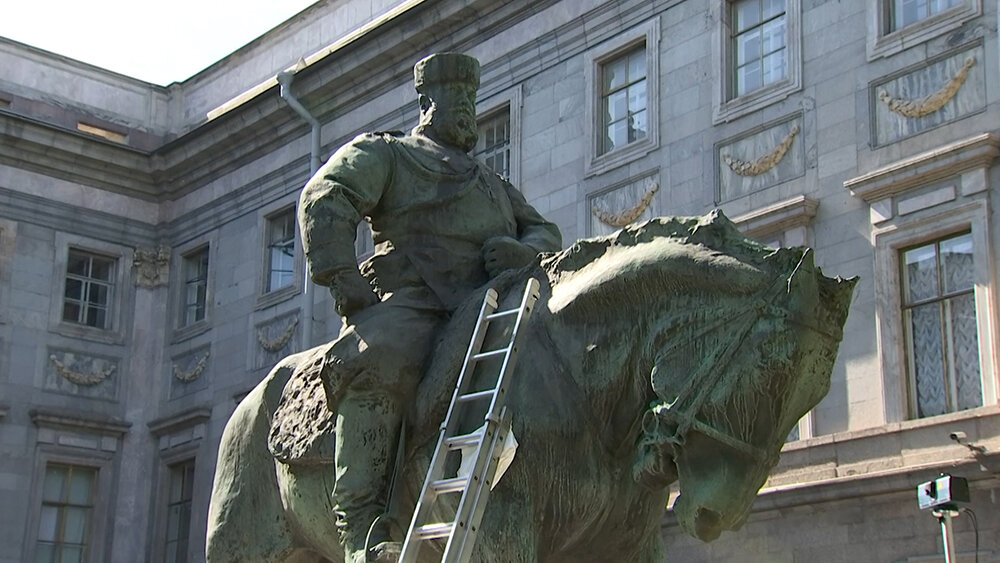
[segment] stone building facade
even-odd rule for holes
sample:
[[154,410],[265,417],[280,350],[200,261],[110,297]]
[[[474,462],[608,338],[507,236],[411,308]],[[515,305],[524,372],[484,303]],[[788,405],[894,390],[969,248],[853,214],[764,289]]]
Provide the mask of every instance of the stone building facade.
[[[1000,238],[990,202],[1000,190],[1000,53],[997,38],[997,4],[989,0],[407,0],[323,0],[186,81],[159,87],[0,38],[0,335],[0,534],[0,561],[197,561],[203,558],[207,504],[220,434],[236,404],[281,356],[333,337],[340,327],[328,296],[303,287],[303,264],[292,212],[311,165],[311,126],[280,97],[276,74],[290,71],[289,91],[317,121],[322,158],[361,131],[407,129],[416,123],[411,64],[431,51],[462,50],[482,60],[480,154],[514,182],[533,205],[561,227],[566,241],[608,233],[624,223],[662,214],[700,214],[719,206],[750,235],[777,245],[810,244],[826,273],[860,277],[829,396],[800,422],[744,528],[706,546],[681,534],[668,509],[662,527],[671,561],[941,561],[938,521],[916,507],[915,485],[942,472],[968,477],[979,526],[978,561],[1000,561],[1000,433],[996,253]],[[955,520],[957,550],[970,562],[977,544],[969,516]],[[969,448],[948,438],[953,431],[965,433]],[[371,252],[361,232],[358,253]]]

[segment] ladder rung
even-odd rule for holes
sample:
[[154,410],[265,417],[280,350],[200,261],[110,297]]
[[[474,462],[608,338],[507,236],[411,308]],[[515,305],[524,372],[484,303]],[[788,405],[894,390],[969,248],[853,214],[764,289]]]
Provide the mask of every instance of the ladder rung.
[[495,356],[504,355],[510,351],[509,345],[508,347],[490,351],[486,352],[479,353],[473,356],[473,360],[479,360]]
[[469,481],[468,478],[463,476],[464,477],[458,477],[433,481],[429,485],[439,494],[446,494],[464,491]]
[[446,523],[439,523],[429,524],[418,527],[415,531],[417,538],[421,540],[429,540],[449,537],[454,527],[454,522],[448,522]]
[[477,445],[482,441],[482,433],[476,431],[476,433],[452,436],[445,439],[445,443],[448,448],[453,449],[464,447],[464,446]]
[[486,316],[486,320],[492,320],[503,317],[516,314],[521,310],[516,308],[514,309],[506,310],[493,313]]
[[478,400],[484,398],[492,397],[496,392],[493,388],[488,390],[475,392],[462,395],[458,396],[457,400],[462,402]]

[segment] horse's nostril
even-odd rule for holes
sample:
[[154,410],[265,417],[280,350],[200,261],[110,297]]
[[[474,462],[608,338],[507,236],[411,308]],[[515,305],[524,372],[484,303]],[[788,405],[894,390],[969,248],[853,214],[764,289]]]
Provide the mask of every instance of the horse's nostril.
[[696,512],[694,520],[694,527],[696,536],[703,541],[711,541],[717,539],[722,532],[721,517],[716,511],[704,508],[699,508]]

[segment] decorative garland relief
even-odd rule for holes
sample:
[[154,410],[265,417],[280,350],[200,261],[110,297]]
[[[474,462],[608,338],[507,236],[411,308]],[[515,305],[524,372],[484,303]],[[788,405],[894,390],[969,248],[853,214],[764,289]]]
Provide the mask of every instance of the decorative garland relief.
[[206,367],[211,352],[205,352],[203,356],[198,361],[190,370],[182,371],[176,364],[172,364],[172,370],[175,378],[185,383],[193,381],[199,377]]
[[281,335],[273,339],[268,339],[263,329],[258,329],[257,334],[258,342],[263,349],[268,352],[275,352],[281,349],[290,341],[299,322],[298,316],[292,320],[292,321],[285,329]]
[[659,187],[658,183],[654,182],[636,205],[616,213],[612,213],[602,210],[595,206],[591,210],[592,214],[600,221],[610,226],[620,228],[632,223],[636,219],[647,209]]
[[751,160],[743,160],[734,158],[727,154],[721,154],[722,158],[730,169],[737,174],[743,176],[754,176],[762,174],[768,171],[778,164],[786,154],[794,139],[800,130],[798,125],[794,125],[778,145],[770,152],[758,158]]
[[893,97],[884,89],[879,90],[878,99],[887,105],[891,111],[909,118],[917,118],[925,116],[937,111],[953,98],[965,81],[969,71],[975,63],[975,57],[970,56],[965,61],[963,65],[959,70],[942,88],[927,96],[915,100]]
[[73,370],[65,365],[55,354],[48,356],[51,363],[55,369],[56,373],[65,379],[77,385],[92,386],[102,382],[113,374],[118,367],[113,363],[103,370],[87,373]]

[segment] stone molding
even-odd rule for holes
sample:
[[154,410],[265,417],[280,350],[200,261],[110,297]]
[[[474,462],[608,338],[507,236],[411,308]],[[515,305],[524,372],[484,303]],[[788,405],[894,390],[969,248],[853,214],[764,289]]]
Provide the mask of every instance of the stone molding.
[[754,176],[762,174],[771,169],[780,162],[787,152],[799,130],[798,125],[793,125],[789,132],[773,150],[759,157],[749,160],[744,160],[735,158],[728,154],[722,154],[721,157],[727,165],[733,172],[742,176]]
[[603,223],[613,227],[620,228],[630,224],[641,215],[649,206],[659,188],[659,183],[654,181],[649,188],[635,205],[631,207],[616,213],[611,213],[592,205],[591,211],[594,216]]
[[918,118],[928,115],[937,111],[953,98],[965,81],[970,68],[975,64],[976,60],[974,56],[969,56],[956,74],[943,86],[938,90],[928,95],[918,99],[908,99],[891,96],[885,89],[880,89],[878,93],[878,99],[889,107],[891,111],[909,118]]
[[82,372],[73,370],[67,366],[54,354],[50,354],[49,358],[50,362],[58,375],[71,382],[78,385],[87,386],[97,385],[105,380],[113,374],[117,369],[117,364],[111,363],[103,370],[95,372]]
[[135,270],[135,285],[142,288],[151,289],[167,285],[169,280],[170,249],[163,245],[156,247],[137,248],[134,253],[132,266]]
[[275,352],[285,347],[292,338],[299,323],[299,317],[295,316],[288,324],[285,328],[282,333],[272,338],[267,338],[266,329],[270,326],[262,326],[257,328],[257,340],[262,349],[268,352]]
[[210,355],[210,351],[206,351],[191,368],[187,370],[183,370],[175,363],[172,364],[172,372],[174,377],[178,380],[185,383],[192,382],[200,376],[206,367]]
[[158,418],[147,423],[148,430],[156,437],[164,436],[182,429],[207,422],[211,419],[211,408],[203,406],[195,407],[173,414]]
[[862,198],[870,204],[881,199],[897,195],[915,187],[923,185],[976,168],[986,168],[1000,153],[1000,138],[996,134],[987,132],[972,136],[914,156],[900,160],[844,182],[844,187],[850,190],[854,196]]
[[819,202],[804,195],[798,195],[791,198],[771,204],[731,218],[731,219],[744,234],[751,237],[759,237],[796,227],[808,225],[815,216]]
[[72,412],[66,409],[52,409],[40,407],[29,411],[30,418],[35,425],[40,428],[65,429],[103,434],[119,438],[125,435],[133,424],[116,418],[98,416],[91,413]]

